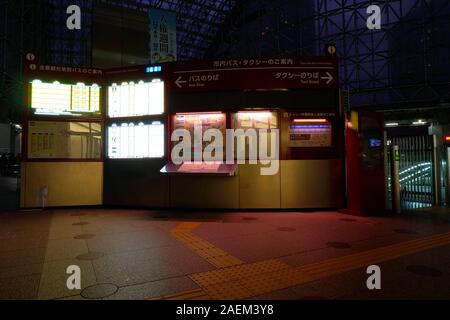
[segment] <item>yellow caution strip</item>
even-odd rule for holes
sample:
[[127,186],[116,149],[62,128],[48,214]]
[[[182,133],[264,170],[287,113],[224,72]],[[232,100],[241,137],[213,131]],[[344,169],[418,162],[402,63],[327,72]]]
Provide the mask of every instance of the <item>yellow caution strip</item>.
[[171,232],[184,232],[188,233],[191,232],[200,225],[200,222],[185,222],[178,224],[176,227],[171,230]]
[[216,247],[211,243],[191,233],[201,223],[195,222],[185,222],[178,225],[173,229],[171,231],[171,235],[178,241],[205,259],[210,263],[216,267],[221,268],[242,264],[244,262],[239,259]]
[[208,300],[210,299],[204,292],[201,288],[197,288],[197,289],[181,292],[152,299],[150,300]]
[[318,279],[359,268],[413,254],[433,248],[450,244],[450,233],[445,233],[395,244],[362,252],[331,259],[321,262],[299,267],[298,270],[308,274],[314,278]]
[[234,300],[248,298],[329,277],[334,275],[410,255],[438,247],[450,244],[450,233],[444,233],[404,242],[370,250],[331,259],[298,267],[292,267],[278,260],[272,259],[255,263],[234,265],[211,271],[191,275],[190,278],[201,287],[194,294],[191,292],[181,293],[176,296],[171,296],[170,299],[181,300],[194,298],[219,300],[224,299]]

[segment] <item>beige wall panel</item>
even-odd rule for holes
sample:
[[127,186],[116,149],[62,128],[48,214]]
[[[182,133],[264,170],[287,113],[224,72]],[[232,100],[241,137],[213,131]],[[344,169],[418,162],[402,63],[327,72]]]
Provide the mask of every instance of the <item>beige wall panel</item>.
[[213,208],[221,208],[230,209],[239,207],[239,182],[238,177],[208,176],[194,175],[175,175],[170,177],[170,203],[171,207]]
[[344,204],[344,181],[342,161],[338,160],[287,160],[281,162],[281,208],[327,208],[342,207]]
[[98,205],[102,205],[103,181],[103,163],[99,162],[28,162],[22,164],[22,176],[21,207],[41,207],[40,191],[44,186],[48,186],[48,193],[47,206],[69,206]]
[[252,208],[256,209],[263,208],[280,208],[280,172],[274,175],[266,175],[268,176],[261,175],[260,169],[261,165],[244,164],[239,166],[239,190],[240,208]]

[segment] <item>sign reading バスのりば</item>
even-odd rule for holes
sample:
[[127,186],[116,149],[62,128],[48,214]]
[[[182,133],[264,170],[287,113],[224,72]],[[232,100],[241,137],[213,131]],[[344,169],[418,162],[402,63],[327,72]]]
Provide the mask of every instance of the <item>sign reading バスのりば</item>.
[[177,57],[176,25],[176,13],[174,12],[160,10],[154,9],[150,9],[149,15],[150,29],[150,59],[152,64],[157,63],[173,61],[176,61]]

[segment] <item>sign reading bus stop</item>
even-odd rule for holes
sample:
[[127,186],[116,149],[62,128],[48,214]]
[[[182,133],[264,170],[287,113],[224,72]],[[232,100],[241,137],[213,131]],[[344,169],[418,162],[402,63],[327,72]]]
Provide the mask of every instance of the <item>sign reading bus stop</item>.
[[169,73],[169,89],[174,92],[195,91],[207,90],[212,91],[248,89],[252,90],[265,89],[300,89],[305,88],[312,89],[316,88],[325,89],[338,88],[338,72],[337,59],[326,57],[314,57],[312,58],[263,58],[241,59],[222,59],[206,61],[192,61],[171,63]]

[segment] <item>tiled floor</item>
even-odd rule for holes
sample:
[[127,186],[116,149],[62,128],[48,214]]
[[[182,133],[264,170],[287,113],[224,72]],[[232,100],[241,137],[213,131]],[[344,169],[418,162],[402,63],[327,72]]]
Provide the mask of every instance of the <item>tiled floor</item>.
[[[115,299],[190,298],[207,299],[308,299],[450,298],[450,239],[432,236],[450,233],[450,214],[443,213],[433,216],[433,212],[417,215],[413,213],[399,217],[354,217],[335,212],[235,212],[229,213],[207,212],[162,212],[147,210],[98,209],[67,209],[65,210],[25,211],[0,214],[0,299],[81,299],[92,298]],[[382,290],[369,291],[366,286],[367,271],[358,264],[358,254],[377,248],[385,248],[387,257],[404,245],[414,250],[379,263],[382,269]],[[336,268],[317,273],[318,277],[306,271],[314,269],[314,264],[345,256],[355,259],[355,267],[348,270],[341,267],[346,258],[336,260]],[[73,264],[81,268],[81,290],[68,290],[66,269]],[[392,244],[403,244],[394,250]]]

